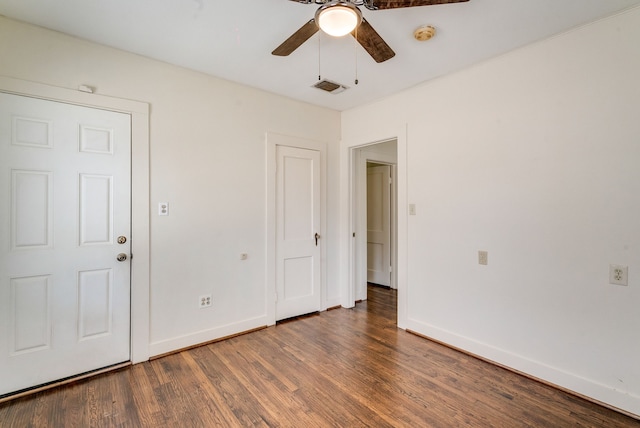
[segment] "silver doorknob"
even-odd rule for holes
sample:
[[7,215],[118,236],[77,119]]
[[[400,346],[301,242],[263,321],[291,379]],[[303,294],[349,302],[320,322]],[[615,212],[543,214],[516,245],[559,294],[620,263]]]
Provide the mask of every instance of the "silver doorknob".
[[125,253],[121,253],[117,255],[117,260],[120,262],[126,261],[127,259],[127,255]]

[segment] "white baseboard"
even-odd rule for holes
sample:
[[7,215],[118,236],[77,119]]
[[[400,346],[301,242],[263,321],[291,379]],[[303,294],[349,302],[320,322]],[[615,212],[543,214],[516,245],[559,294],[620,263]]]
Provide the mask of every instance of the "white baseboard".
[[512,369],[542,381],[573,392],[636,417],[640,419],[640,397],[618,390],[613,387],[599,383],[527,358],[495,347],[419,321],[407,319],[407,328],[419,334],[446,344],[495,363]]
[[151,357],[168,353],[178,350],[213,341],[222,338],[249,331],[260,327],[267,326],[267,317],[263,316],[257,318],[245,320],[235,323],[225,325],[210,329],[203,330],[185,335],[151,343],[149,349]]

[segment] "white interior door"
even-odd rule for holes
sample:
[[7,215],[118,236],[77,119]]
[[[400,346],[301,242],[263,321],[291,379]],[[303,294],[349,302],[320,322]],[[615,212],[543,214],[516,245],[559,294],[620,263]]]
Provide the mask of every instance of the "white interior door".
[[[129,360],[130,356],[130,160],[131,132],[129,115],[25,97],[0,93],[0,395],[6,394]],[[117,261],[118,253],[126,254],[127,260]]]
[[315,150],[282,146],[277,146],[276,151],[277,164],[276,191],[276,279],[277,302],[276,307],[276,321],[320,310],[321,304],[321,252],[322,238],[320,234],[320,178],[320,152]]
[[391,231],[390,214],[391,210],[390,197],[390,165],[381,165],[367,168],[367,281],[373,283],[390,287],[391,261]]

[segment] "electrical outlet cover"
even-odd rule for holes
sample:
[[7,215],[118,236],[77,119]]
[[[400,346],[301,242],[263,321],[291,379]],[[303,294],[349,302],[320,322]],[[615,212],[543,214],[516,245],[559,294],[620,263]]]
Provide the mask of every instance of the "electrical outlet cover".
[[610,267],[609,276],[609,280],[610,284],[628,286],[628,266],[619,265],[615,265],[611,264]]
[[158,205],[158,215],[161,216],[168,216],[169,214],[169,203],[167,202],[160,202]]
[[212,305],[212,299],[211,295],[203,295],[199,297],[199,306],[200,308],[204,308],[211,307]]

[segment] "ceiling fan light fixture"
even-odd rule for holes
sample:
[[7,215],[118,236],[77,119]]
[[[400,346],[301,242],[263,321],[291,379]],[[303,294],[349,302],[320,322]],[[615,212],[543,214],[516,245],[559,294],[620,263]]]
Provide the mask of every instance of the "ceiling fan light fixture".
[[323,5],[316,11],[315,18],[318,27],[324,32],[335,37],[340,37],[350,33],[359,26],[362,20],[362,15],[360,10],[352,3],[344,1],[333,1]]

